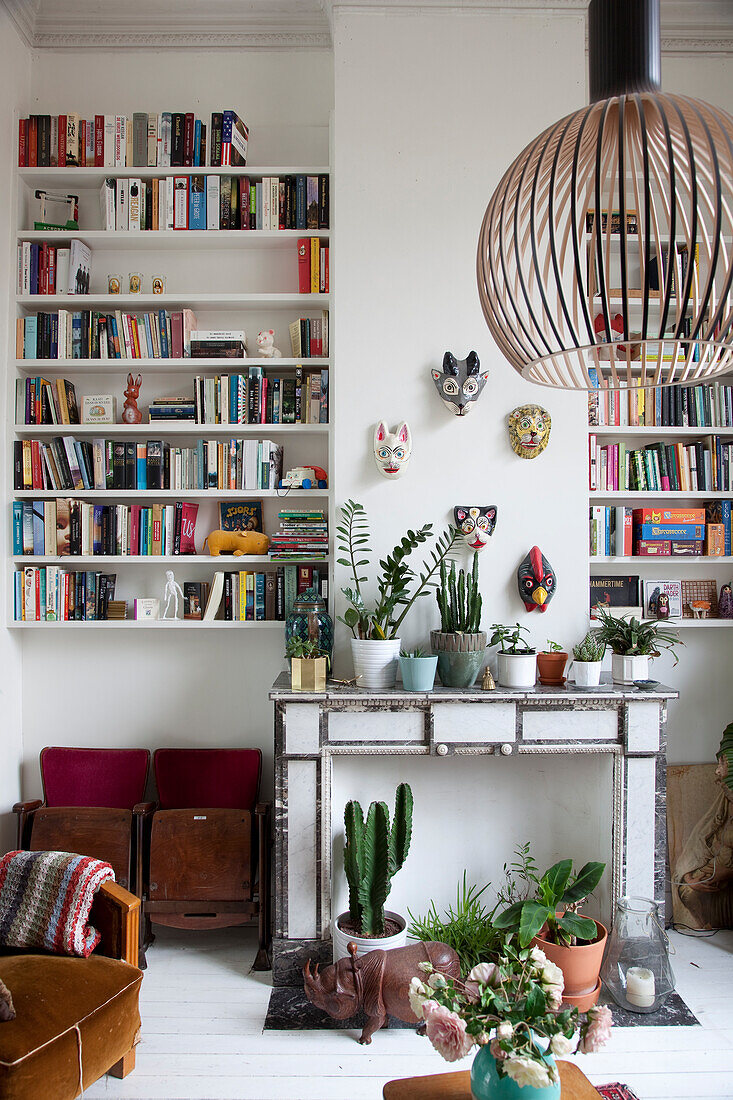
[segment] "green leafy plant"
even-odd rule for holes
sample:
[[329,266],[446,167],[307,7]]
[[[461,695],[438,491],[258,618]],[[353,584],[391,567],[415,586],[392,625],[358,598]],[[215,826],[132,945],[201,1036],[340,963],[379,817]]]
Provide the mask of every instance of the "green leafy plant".
[[401,783],[396,790],[393,820],[391,828],[388,807],[384,802],[374,801],[370,804],[365,821],[361,805],[356,801],[349,801],[345,808],[346,845],[344,851],[344,866],[349,888],[349,908],[351,920],[358,933],[365,936],[383,936],[385,929],[384,905],[390,891],[392,878],[402,866],[409,851],[412,828],[413,796],[409,784]]
[[426,658],[431,656],[430,654],[425,652],[418,647],[411,650],[400,649],[400,657],[409,658]]
[[529,634],[528,627],[521,626],[518,622],[513,626],[507,626],[500,624],[492,624],[492,633],[488,646],[500,645],[502,653],[519,654],[531,654],[536,652],[527,639],[521,637],[521,633]]
[[[341,509],[341,521],[337,526],[339,552],[347,556],[336,559],[351,571],[351,585],[340,589],[350,606],[339,619],[351,629],[355,638],[371,640],[395,639],[403,620],[416,600],[437,584],[436,578],[441,564],[461,536],[457,528],[451,527],[436,539],[435,547],[419,575],[410,568],[407,559],[411,553],[432,536],[432,524],[426,524],[417,531],[408,530],[389,556],[379,562],[381,572],[377,582],[378,599],[372,610],[367,608],[361,587],[368,579],[362,572],[370,563],[371,556],[369,527],[365,509],[358,503],[348,499]],[[418,583],[410,595],[415,579]]]
[[573,647],[573,656],[575,661],[582,662],[597,662],[602,660],[605,653],[606,643],[600,639],[600,637],[589,631],[583,639],[578,644]]
[[546,653],[559,653],[563,652],[563,648],[561,644],[551,640],[547,639],[546,649],[541,652]]
[[599,606],[596,610],[596,620],[600,626],[597,632],[598,639],[611,648],[616,655],[633,656],[642,655],[659,656],[662,649],[672,653],[676,664],[678,660],[674,647],[685,644],[679,639],[677,631],[658,620],[640,620],[635,617],[617,617],[605,608]]
[[314,660],[320,658],[326,658],[327,662],[327,668],[330,664],[329,654],[320,648],[317,641],[312,639],[304,639],[294,636],[287,640],[285,654],[286,658],[295,658],[309,660]]
[[489,882],[479,889],[475,884],[467,886],[467,875],[464,869],[462,881],[457,885],[455,906],[449,905],[441,915],[432,900],[425,916],[416,916],[408,909],[411,923],[407,932],[411,937],[423,941],[439,941],[447,944],[456,951],[460,959],[462,973],[466,973],[480,962],[494,959],[503,946],[504,935],[494,928],[493,917],[496,907],[489,911],[483,903],[482,896],[489,887]]
[[597,922],[578,913],[579,908],[599,884],[606,863],[587,862],[573,878],[571,858],[556,863],[539,878],[533,873],[529,876],[536,884],[535,897],[516,902],[495,916],[494,924],[497,929],[518,934],[520,946],[527,947],[546,923],[548,940],[559,945],[572,946],[578,939],[583,942],[593,940],[597,934]]
[[474,552],[471,574],[467,574],[461,567],[456,574],[456,563],[452,560],[449,572],[444,559],[440,565],[440,583],[435,594],[441,617],[441,633],[479,633],[480,627],[482,600],[478,585],[478,553]]

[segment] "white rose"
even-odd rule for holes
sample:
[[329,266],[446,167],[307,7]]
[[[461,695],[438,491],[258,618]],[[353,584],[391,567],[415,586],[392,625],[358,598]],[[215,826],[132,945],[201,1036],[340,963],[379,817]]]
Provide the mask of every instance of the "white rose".
[[446,988],[447,984],[447,980],[443,974],[438,972],[433,972],[428,979],[428,986],[434,990]]
[[423,961],[418,964],[418,968],[424,972],[430,974],[433,970],[433,966],[431,962],[427,961]]
[[514,1030],[510,1021],[503,1021],[496,1027],[496,1037],[500,1040],[506,1040],[511,1039]]
[[547,958],[545,954],[539,947],[536,946],[531,949],[529,959],[536,965],[541,968],[542,968],[547,961]]
[[548,1086],[551,1082],[548,1066],[525,1056],[513,1056],[509,1055],[503,1063],[503,1067],[506,1073],[510,1077],[521,1087],[543,1088]]
[[573,1048],[573,1042],[561,1034],[557,1034],[550,1040],[550,1050],[552,1054],[560,1057],[570,1053]]
[[553,962],[547,960],[542,968],[541,981],[544,985],[551,986],[559,986],[561,990],[564,989],[564,977],[561,969]]
[[430,997],[430,991],[422,983],[419,978],[413,977],[411,980],[408,995],[410,1006],[417,1019],[423,1020],[423,1005]]
[[468,976],[468,981],[474,981],[480,984],[487,984],[494,985],[498,976],[498,968],[494,963],[482,962],[473,967]]

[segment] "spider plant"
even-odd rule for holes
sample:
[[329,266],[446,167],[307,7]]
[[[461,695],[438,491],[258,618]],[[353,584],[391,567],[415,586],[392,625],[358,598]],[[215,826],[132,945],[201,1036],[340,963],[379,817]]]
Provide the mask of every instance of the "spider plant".
[[662,650],[667,650],[673,655],[675,664],[679,661],[674,647],[685,644],[679,638],[677,631],[658,620],[640,620],[635,617],[628,618],[615,616],[605,608],[599,607],[596,611],[596,621],[599,625],[597,632],[598,640],[611,648],[614,654],[625,656],[659,656]]

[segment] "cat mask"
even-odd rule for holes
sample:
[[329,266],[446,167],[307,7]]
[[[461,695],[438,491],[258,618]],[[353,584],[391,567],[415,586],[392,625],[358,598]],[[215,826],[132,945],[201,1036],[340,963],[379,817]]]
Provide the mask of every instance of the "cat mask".
[[510,413],[507,421],[509,430],[510,443],[514,451],[520,458],[533,459],[545,450],[549,441],[551,426],[551,416],[545,409],[537,405],[528,404],[516,408]]
[[454,511],[455,526],[459,528],[469,549],[476,551],[481,551],[488,545],[488,541],[495,528],[497,516],[497,506],[455,506]]
[[460,416],[468,413],[484,388],[489,371],[480,372],[478,355],[472,350],[466,359],[459,361],[449,352],[445,352],[441,371],[431,369],[431,374],[437,390],[445,406],[454,414]]
[[394,479],[400,477],[409,462],[411,456],[412,444],[410,429],[407,423],[403,422],[398,425],[394,433],[389,432],[387,425],[383,420],[376,425],[374,437],[374,457],[379,471],[385,478]]

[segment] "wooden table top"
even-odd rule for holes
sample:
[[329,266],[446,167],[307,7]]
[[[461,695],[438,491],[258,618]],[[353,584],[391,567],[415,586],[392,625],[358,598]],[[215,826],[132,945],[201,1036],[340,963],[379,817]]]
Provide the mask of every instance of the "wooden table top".
[[[456,1072],[397,1080],[389,1082],[384,1086],[383,1095],[384,1100],[471,1100],[470,1075],[469,1071]],[[579,1068],[573,1063],[558,1061],[562,1090],[562,1100],[598,1100],[599,1094]]]

